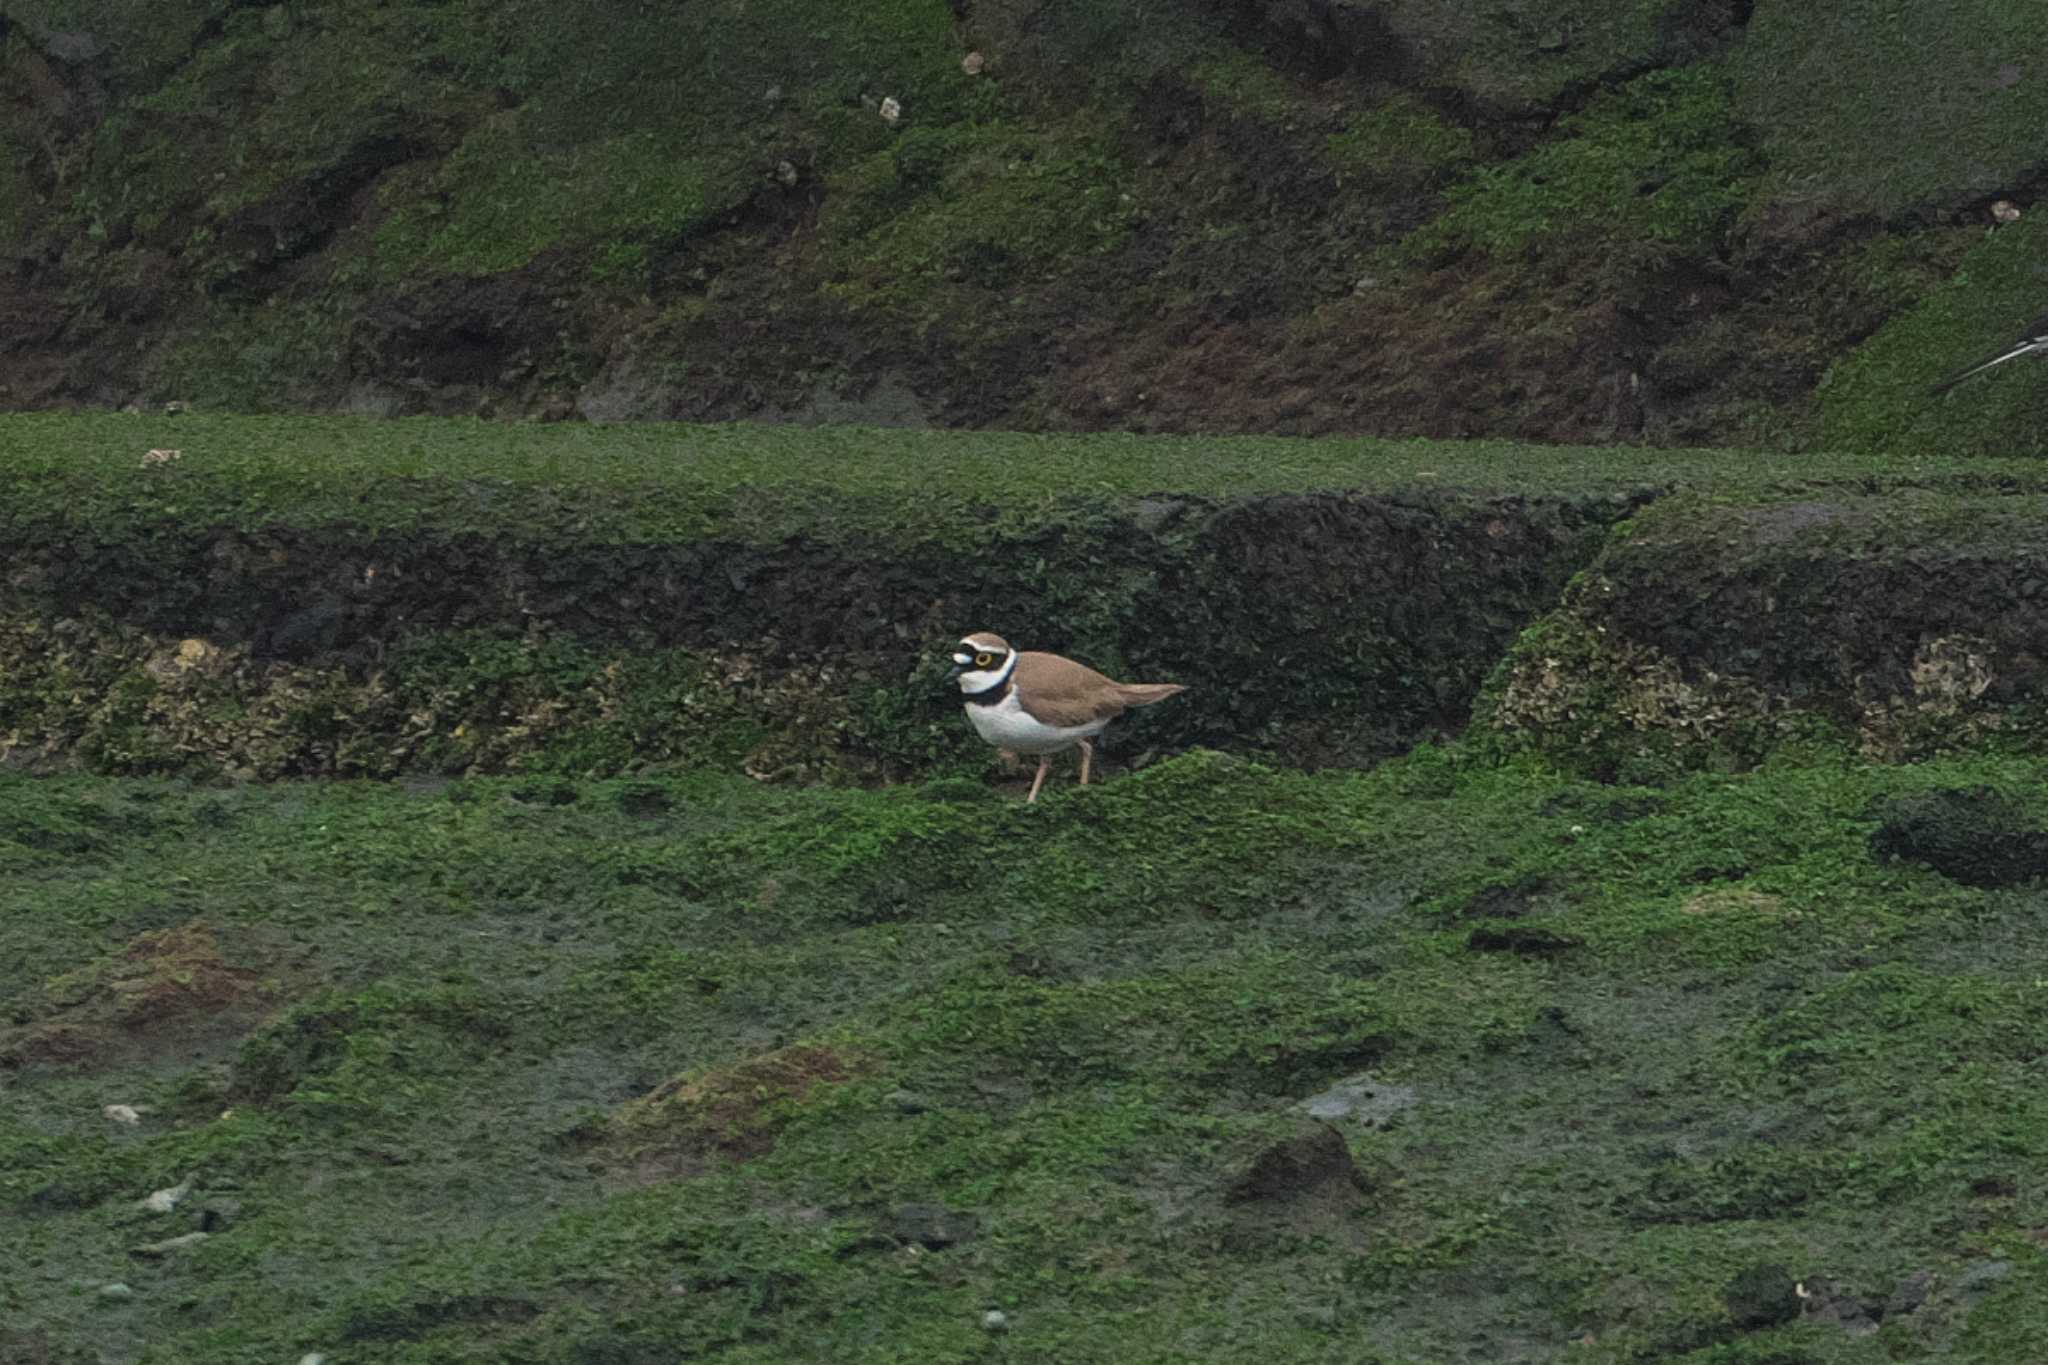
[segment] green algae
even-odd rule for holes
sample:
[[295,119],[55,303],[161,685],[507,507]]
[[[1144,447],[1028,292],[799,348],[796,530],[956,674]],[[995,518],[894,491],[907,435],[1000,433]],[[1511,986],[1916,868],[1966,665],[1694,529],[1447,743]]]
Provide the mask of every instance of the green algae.
[[[0,516],[11,529],[57,514],[107,527],[164,519],[247,528],[342,521],[371,528],[562,528],[592,542],[735,536],[774,542],[799,528],[811,534],[942,532],[970,544],[989,529],[976,510],[994,509],[998,527],[1039,525],[1069,503],[1134,502],[1154,493],[1205,498],[1272,492],[1435,490],[1628,497],[1684,484],[1756,492],[1832,483],[1958,488],[2004,481],[2034,487],[2040,470],[2033,461],[1972,459],[1920,445],[1889,455],[1559,446],[1524,442],[1045,434],[653,423],[602,426],[493,423],[466,419],[231,416],[190,412],[175,416],[127,413],[0,413]],[[179,460],[150,468],[141,459],[150,448],[178,449]]]
[[1888,221],[1926,206],[1960,204],[2008,188],[2039,165],[2037,130],[2048,113],[2048,94],[2023,75],[2044,53],[2036,12],[2023,0],[1987,0],[1935,9],[1896,6],[1885,0],[1853,0],[1826,10],[1792,5],[1760,5],[1728,59],[1740,116],[1758,130],[1759,144],[1770,163],[1768,196],[1784,204],[1822,205],[1830,213],[1869,214]]
[[[1715,716],[1721,763],[1747,764],[1809,723],[1780,724],[1754,687],[1717,693],[1669,661],[1686,653],[1656,633],[1680,619],[1718,651],[1708,670],[1746,675],[1725,622],[1698,620],[1688,575],[1825,616],[1846,602],[1796,582],[1819,554],[1836,574],[1891,575],[1934,543],[1967,542],[2020,595],[2031,579],[2021,508],[2048,475],[2026,460],[1563,448],[1497,443],[1082,437],[692,426],[540,427],[437,420],[284,420],[185,415],[0,416],[0,522],[18,563],[0,608],[0,746],[37,766],[255,777],[712,767],[770,778],[863,781],[977,772],[987,756],[959,723],[933,666],[938,642],[980,624],[1123,675],[1171,677],[1190,694],[1118,727],[1134,755],[1211,743],[1312,765],[1369,762],[1466,725],[1485,678],[1530,625],[1502,684],[1555,749],[1594,763],[1588,735],[1560,726],[1528,665],[1553,633],[1585,666],[1568,670],[1590,724],[1667,732],[1675,762],[1704,732],[1655,720],[1658,690]],[[1957,602],[1982,603],[1989,580],[1977,572],[1933,593],[1891,585],[1878,594],[1893,618],[1864,663],[1968,690],[1980,653],[1996,673],[2014,659],[2021,619],[1954,624]],[[1751,652],[1821,684],[1817,734],[1862,729],[1884,753],[1930,752],[1992,722],[2037,730],[2008,697],[1850,715],[1859,681],[1815,659],[1820,635],[1794,631]],[[1597,562],[1664,618],[1602,639],[1565,585]],[[1608,528],[1643,506],[1644,535],[1601,548]],[[1925,646],[1885,644],[1938,624]]]
[[1417,99],[1399,96],[1377,106],[1349,114],[1342,129],[1326,137],[1324,155],[1341,176],[1364,178],[1372,182],[1400,184],[1427,184],[1440,181],[1476,158],[1476,141],[1470,130],[1448,122]]
[[1761,163],[1734,117],[1726,77],[1710,65],[1642,75],[1559,122],[1559,137],[1516,160],[1477,168],[1447,191],[1448,209],[1404,242],[1402,252],[1424,259],[1467,248],[1506,258],[1544,247],[1579,249],[1591,244],[1655,244],[1689,253],[1708,251],[1749,201]]
[[2031,217],[1983,234],[1961,259],[1956,274],[1831,367],[1816,392],[1820,440],[1834,447],[1884,451],[1915,449],[1996,456],[2037,456],[2048,447],[2048,430],[2040,415],[2032,367],[2024,358],[1978,377],[1939,398],[1929,394],[1932,384],[2015,341],[2048,301],[2048,283],[2039,264],[2048,229]]
[[[0,1285],[12,1329],[66,1350],[115,1349],[134,1330],[158,1361],[251,1361],[317,1349],[367,1360],[635,1358],[690,1352],[737,1360],[965,1358],[988,1344],[982,1312],[1004,1310],[1009,1348],[1070,1360],[1209,1359],[1261,1340],[1304,1360],[1501,1358],[1874,1361],[2014,1341],[2034,1322],[2042,1119],[2029,1069],[2043,1014],[2036,889],[1975,890],[1870,854],[1873,802],[1929,788],[1990,785],[2032,820],[2048,819],[2038,761],[1971,757],[1896,768],[1820,752],[1740,776],[1695,775],[1652,789],[1597,785],[1459,749],[1422,751],[1365,775],[1299,775],[1197,753],[1090,791],[1057,788],[1034,808],[953,782],[870,792],[778,789],[727,778],[215,788],[135,781],[0,778],[0,845],[29,859],[0,893],[0,988],[18,1015],[146,929],[204,913],[223,952],[267,963],[284,1001],[186,1056],[13,1069],[0,1189],[28,1274]],[[1283,1134],[1289,1105],[1360,1071],[1415,1098],[1375,1128],[1337,1120],[1363,1176],[1358,1204],[1340,1217],[1231,1203],[1228,1158]],[[1752,1329],[1731,1318],[1722,1290],[1760,1264],[1878,1305],[1926,1271],[1925,1306],[1886,1312],[1869,1338],[1814,1320]],[[136,1264],[122,1250],[198,1224],[126,1206],[193,1173],[215,1234],[184,1259]],[[1466,949],[1470,928],[1508,914],[1581,942],[1545,959]],[[958,1244],[907,1251],[897,1210],[936,1205],[972,1217]],[[82,1290],[120,1276],[138,1291],[112,1318]],[[694,1106],[679,1122],[633,1106],[660,1091]],[[98,1117],[114,1098],[151,1110],[133,1130]],[[614,1115],[641,1159],[619,1165]]]

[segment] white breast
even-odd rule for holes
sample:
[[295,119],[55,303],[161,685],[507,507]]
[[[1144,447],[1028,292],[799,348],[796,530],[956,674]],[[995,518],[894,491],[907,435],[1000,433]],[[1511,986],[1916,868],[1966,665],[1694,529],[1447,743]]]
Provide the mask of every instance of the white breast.
[[989,744],[1023,754],[1039,755],[1061,751],[1101,732],[1109,722],[1103,720],[1076,727],[1057,727],[1044,724],[1030,716],[1019,702],[1013,688],[997,705],[989,706],[968,704],[964,708],[977,733]]

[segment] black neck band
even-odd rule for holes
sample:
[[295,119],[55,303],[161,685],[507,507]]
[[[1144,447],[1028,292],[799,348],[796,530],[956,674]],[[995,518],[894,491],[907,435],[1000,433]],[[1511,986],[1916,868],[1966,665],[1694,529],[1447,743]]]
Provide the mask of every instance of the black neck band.
[[971,705],[988,706],[998,704],[1009,687],[1009,678],[1006,674],[1002,679],[988,687],[976,692],[969,693],[963,692],[962,697],[964,702]]

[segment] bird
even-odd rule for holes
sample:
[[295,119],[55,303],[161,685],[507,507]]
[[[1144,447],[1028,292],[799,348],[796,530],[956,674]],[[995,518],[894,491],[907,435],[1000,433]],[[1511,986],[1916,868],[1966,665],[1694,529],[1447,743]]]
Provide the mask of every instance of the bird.
[[1932,387],[1929,396],[1939,396],[1969,378],[2009,361],[2028,354],[2048,352],[2048,314],[2044,314],[2028,325],[2016,341],[1997,353],[1951,375]]
[[1087,785],[1093,747],[1090,741],[1127,708],[1152,704],[1186,690],[1176,683],[1119,683],[1082,664],[1052,653],[1014,650],[1002,637],[985,631],[963,636],[952,656],[953,666],[946,677],[957,680],[967,717],[983,740],[1004,750],[1040,758],[1026,803],[1035,802],[1055,754],[1078,746],[1082,754],[1080,785]]

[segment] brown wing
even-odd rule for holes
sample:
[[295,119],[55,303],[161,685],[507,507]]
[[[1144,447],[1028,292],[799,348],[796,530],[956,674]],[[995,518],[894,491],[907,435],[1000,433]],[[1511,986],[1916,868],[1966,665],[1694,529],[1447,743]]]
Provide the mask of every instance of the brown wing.
[[1117,684],[1125,707],[1150,705],[1186,690],[1185,686],[1180,684]]
[[1021,706],[1034,718],[1053,727],[1077,727],[1112,718],[1126,709],[1119,685],[1106,676],[1064,657],[1041,652],[1028,651],[1020,653],[1013,677]]

